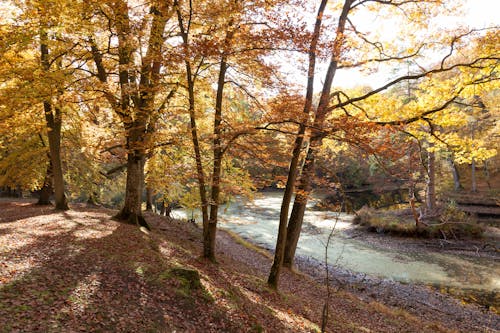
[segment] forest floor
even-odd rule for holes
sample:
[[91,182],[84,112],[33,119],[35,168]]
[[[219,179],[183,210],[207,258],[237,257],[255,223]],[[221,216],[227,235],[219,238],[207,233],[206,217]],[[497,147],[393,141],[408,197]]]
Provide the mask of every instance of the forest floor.
[[[320,330],[323,305],[326,299],[327,291],[313,265],[307,265],[303,271],[312,275],[285,270],[280,281],[280,291],[276,292],[266,287],[266,279],[271,263],[270,255],[225,232],[219,232],[217,238],[217,264],[201,259],[201,230],[192,224],[150,214],[145,215],[152,228],[151,232],[111,220],[115,211],[101,208],[89,208],[75,205],[68,212],[55,212],[51,207],[34,205],[32,201],[1,200],[0,205],[0,332],[315,332]],[[464,304],[442,295],[446,308],[427,300],[421,301],[423,307],[412,309],[404,304],[390,302],[388,298],[371,298],[348,288],[333,288],[329,303],[327,332],[496,332],[500,324],[499,316],[476,306]],[[194,270],[199,272],[201,285],[191,274]],[[376,291],[381,286],[366,284],[366,288]],[[393,292],[388,285],[386,292]]]

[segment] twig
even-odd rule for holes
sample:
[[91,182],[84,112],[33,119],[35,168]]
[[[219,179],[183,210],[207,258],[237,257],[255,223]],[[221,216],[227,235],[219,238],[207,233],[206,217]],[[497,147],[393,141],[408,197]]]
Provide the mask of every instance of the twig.
[[[322,315],[321,332],[325,332],[328,320],[329,314],[328,312],[329,308],[329,302],[331,295],[330,276],[330,272],[328,262],[328,253],[329,245],[334,235],[340,214],[340,209],[335,216],[334,224],[328,236],[325,246],[325,261],[326,283],[327,293],[325,302],[323,308]],[[341,253],[337,257],[334,265],[336,266],[342,255],[344,248],[343,248]]]

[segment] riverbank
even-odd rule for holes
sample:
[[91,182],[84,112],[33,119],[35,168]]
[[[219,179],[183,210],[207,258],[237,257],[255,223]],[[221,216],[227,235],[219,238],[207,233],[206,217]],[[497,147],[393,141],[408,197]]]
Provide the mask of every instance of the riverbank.
[[[353,296],[361,302],[375,306],[379,304],[381,308],[390,309],[389,311],[405,313],[424,321],[439,323],[440,326],[449,328],[453,331],[468,332],[497,332],[497,328],[500,327],[500,317],[493,306],[489,307],[482,306],[476,303],[466,303],[447,293],[440,292],[435,288],[428,286],[413,284],[407,284],[387,279],[383,279],[360,273],[356,273],[330,264],[329,272],[332,289],[331,299],[335,299],[345,293]],[[218,235],[219,246],[227,253],[227,251],[237,256],[240,260],[259,268],[264,275],[268,273],[264,264],[256,264],[255,257],[256,252],[262,255],[270,261],[273,256],[272,250],[268,248],[263,248],[261,244],[255,244],[249,239],[242,239],[236,234],[221,230]],[[298,256],[294,272],[312,279],[324,287],[326,279],[325,263],[312,258]],[[371,239],[372,243],[383,243],[389,246],[388,238],[381,242],[369,233],[353,228],[348,231],[352,237],[360,237],[366,240]],[[245,255],[241,254],[242,250],[234,250],[234,239],[248,250]],[[417,240],[413,245],[422,248]],[[399,245],[403,245],[404,239],[399,239]],[[290,272],[285,270],[284,274],[286,278]],[[417,332],[410,329],[401,331],[410,332]],[[495,292],[496,302],[498,302],[498,294]],[[436,332],[440,330],[436,327]],[[259,248],[255,251],[255,247]]]
[[[463,284],[458,286],[435,283],[430,285],[435,289],[453,296],[461,301],[477,304],[498,314],[500,310],[500,297],[499,293],[500,285],[499,277],[500,252],[498,247],[500,243],[500,231],[497,227],[485,226],[485,232],[483,237],[477,238],[453,239],[449,240],[441,239],[432,239],[405,237],[369,232],[363,226],[345,230],[344,235],[352,239],[356,239],[368,245],[396,253],[413,255],[418,254],[425,257],[434,257],[443,256],[461,258],[460,265],[455,265],[450,271],[464,276]],[[473,277],[467,275],[467,271],[474,268],[467,267],[468,263],[476,264],[479,260],[483,262],[489,262],[492,272],[491,276],[477,274]],[[493,290],[486,290],[467,288],[468,284],[482,285],[488,279],[488,284],[498,286]],[[490,279],[498,279],[492,283]]]
[[[405,283],[354,272],[335,265],[329,265],[330,282],[334,289],[348,292],[354,295],[361,301],[370,303],[377,302],[394,310],[403,309],[412,315],[431,321],[438,321],[447,327],[453,327],[465,332],[496,332],[500,324],[498,291],[481,292],[437,285],[431,286],[412,283]],[[420,251],[424,256],[426,252],[432,252],[437,249],[458,255],[485,256],[493,260],[498,260],[498,253],[490,249],[481,250],[478,255],[477,248],[483,243],[479,240],[442,244],[437,240],[412,239],[373,234],[362,229],[354,227],[345,231],[347,237],[356,238],[377,247],[383,247],[388,250],[406,252]],[[324,284],[326,280],[326,274],[325,263],[310,257],[298,256],[295,263],[297,272],[309,276],[319,283]],[[265,249],[271,253],[272,249]],[[245,240],[251,242],[250,238]]]
[[[349,289],[359,294],[364,298],[379,300],[387,303],[422,310],[422,305],[433,299],[429,306],[430,311],[439,304],[438,308],[449,308],[448,313],[453,314],[455,301],[475,304],[481,312],[487,310],[497,314],[500,310],[499,279],[500,251],[498,247],[500,243],[500,229],[490,226],[485,226],[484,237],[446,240],[435,238],[403,237],[385,233],[377,233],[356,224],[352,224],[336,233],[331,243],[347,239],[355,240],[376,251],[396,254],[395,260],[406,260],[410,258],[432,258],[428,263],[434,263],[441,259],[441,265],[447,267],[449,274],[462,275],[462,283],[432,283],[395,281],[390,278],[382,278],[363,273],[359,273],[343,268],[338,265],[330,266],[330,272],[334,274],[332,280],[335,286]],[[317,278],[324,279],[325,273],[325,266],[323,261],[306,256],[298,256],[296,263],[300,271],[306,272]],[[482,274],[469,272],[478,268],[477,262],[489,263],[490,269]],[[450,304],[440,304],[446,300],[450,294],[455,300]],[[480,288],[482,284],[497,285],[496,290],[489,287]],[[331,255],[330,263],[340,259]],[[450,262],[450,258],[460,259],[456,263]],[[306,223],[305,228],[306,234],[311,226]],[[410,298],[406,295],[416,294],[417,298]],[[466,287],[473,284],[474,288]],[[380,290],[374,286],[381,286]]]
[[[460,295],[459,290],[446,290],[434,287],[414,284],[406,284],[388,279],[384,279],[353,272],[336,267],[330,267],[329,271],[331,284],[337,289],[347,291],[355,295],[361,300],[367,302],[377,302],[394,309],[403,309],[413,315],[431,320],[437,320],[447,327],[459,327],[462,332],[495,332],[500,325],[500,317],[493,308],[484,306],[474,303],[465,303],[457,297],[471,297],[470,294]],[[299,257],[295,262],[299,271],[312,277],[320,283],[325,281],[326,272],[324,263],[310,258]],[[498,293],[492,293],[489,302],[498,302]]]
[[[330,262],[337,261],[338,266],[352,272],[388,280],[393,280],[408,284],[434,286],[440,291],[444,290],[467,302],[475,302],[489,308],[498,309],[498,299],[500,262],[496,250],[497,239],[486,237],[482,239],[458,240],[454,238],[443,239],[435,238],[398,237],[392,234],[369,232],[352,223],[354,215],[308,209],[305,215],[302,231],[297,250],[297,255],[316,259],[320,262],[324,261],[325,243],[331,230],[335,225],[335,236],[329,247]],[[282,197],[282,193],[276,192],[263,193],[252,201],[236,201],[227,206],[220,214],[219,227],[235,233],[261,247],[272,251],[275,245]],[[183,212],[176,212],[178,217]]]

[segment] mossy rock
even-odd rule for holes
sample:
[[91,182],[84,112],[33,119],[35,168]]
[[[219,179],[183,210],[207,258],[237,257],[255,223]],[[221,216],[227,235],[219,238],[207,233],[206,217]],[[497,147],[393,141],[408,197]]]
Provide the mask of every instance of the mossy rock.
[[177,267],[170,270],[171,275],[176,278],[182,282],[184,286],[191,290],[195,290],[202,289],[202,287],[200,279],[200,275],[198,271],[193,269],[188,269],[180,267]]

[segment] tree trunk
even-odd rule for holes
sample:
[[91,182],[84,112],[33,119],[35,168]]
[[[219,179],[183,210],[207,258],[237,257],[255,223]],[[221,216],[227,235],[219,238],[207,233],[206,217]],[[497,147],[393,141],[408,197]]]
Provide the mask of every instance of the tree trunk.
[[[427,158],[428,156],[427,167],[428,176],[427,178],[426,203],[426,207],[428,212],[432,212],[436,207],[436,202],[435,179],[435,174],[436,176],[435,167],[435,153],[432,151],[427,151]],[[429,146],[432,148],[432,145]]]
[[138,120],[124,126],[128,134],[127,143],[127,173],[125,193],[124,205],[120,212],[114,218],[131,224],[143,226],[149,228],[142,214],[142,196],[144,180],[144,165],[146,157],[146,153],[144,145],[144,139],[145,133],[144,129],[146,125],[143,121]]
[[417,231],[421,229],[421,222],[415,206],[415,197],[412,192],[409,197],[409,201],[411,210],[415,221],[415,224]]
[[50,199],[53,193],[52,178],[53,178],[52,171],[52,163],[53,162],[49,161],[47,168],[43,186],[40,190],[39,197],[39,201],[38,199],[37,205],[49,205],[51,204]]
[[463,187],[460,182],[460,177],[458,169],[452,157],[451,156],[448,160],[451,168],[454,184],[454,190],[457,191],[463,188]]
[[141,198],[142,194],[144,166],[143,165],[145,158],[143,153],[136,151],[129,151],[127,161],[127,172],[126,187],[124,205],[122,209],[115,217],[117,219],[131,224],[144,226],[149,229],[149,228],[142,214],[141,206],[142,202]]
[[167,217],[171,217],[171,214],[170,216],[173,206],[173,204],[172,203],[168,203],[165,208],[164,215]]
[[[67,210],[69,209],[66,197],[65,198],[64,184],[61,155],[61,148],[60,150],[61,139],[62,113],[60,107],[52,105],[51,96],[47,96],[43,104],[46,123],[48,133],[50,157],[52,165],[53,181],[55,201],[55,210]],[[50,68],[49,51],[47,44],[47,33],[42,29],[40,33],[40,41],[41,63],[44,70],[48,72]]]
[[300,158],[300,154],[303,141],[303,135],[298,135],[295,142],[286,185],[280,211],[280,216],[278,232],[273,263],[270,272],[267,282],[269,286],[274,289],[278,288],[280,272],[284,257],[287,238],[287,228],[289,207],[293,193],[298,170],[298,165]]
[[[190,123],[191,136],[195,157],[199,192],[201,204],[203,231],[204,257],[205,255],[205,248],[210,245],[209,221],[208,208],[208,202],[205,181],[205,176],[203,168],[200,145],[197,130],[195,107],[194,81],[191,64],[187,56],[184,61],[186,70],[186,75],[188,95]],[[190,21],[187,25],[187,31],[184,25],[183,20],[178,1],[174,1],[180,30],[184,46],[188,50],[189,42],[189,33]]]
[[296,193],[291,215],[288,223],[286,243],[283,263],[285,267],[292,268],[297,245],[300,236],[303,220],[308,199],[312,186],[312,180],[314,176],[314,168],[315,162],[314,151],[312,147],[309,147],[299,184],[297,193]]
[[[335,76],[344,40],[344,32],[347,19],[353,0],[345,0],[343,6],[336,33],[337,36],[334,41],[332,54],[326,74],[315,117],[310,142],[310,146],[308,155],[312,162],[314,161],[314,149],[320,146],[324,135],[320,130],[323,126],[324,121],[328,112],[331,95],[331,89],[333,80]],[[284,255],[285,245],[279,242],[286,242],[287,234],[286,222],[282,224],[281,217],[280,222],[278,238],[276,247],[275,258],[268,281],[269,286],[276,288],[280,269]],[[308,195],[306,192],[304,196],[297,204],[296,217],[297,221],[303,220],[303,216],[307,202]],[[308,188],[307,182],[311,182],[311,178],[304,175],[300,178],[304,180],[304,188]],[[292,190],[294,186],[295,178],[287,180],[287,186]],[[314,163],[311,163],[311,175],[314,175]],[[290,246],[290,252],[295,252],[295,248],[292,249],[292,243]],[[294,184],[288,184],[292,179]],[[299,233],[302,221],[300,222]],[[296,228],[299,223],[293,227]]]
[[146,187],[146,211],[148,211],[152,212],[153,210],[153,191],[150,187]]
[[67,210],[69,209],[66,197],[64,192],[65,192],[60,146],[61,136],[61,111],[57,106],[55,109],[55,115],[52,114],[51,106],[51,102],[44,102],[45,115],[48,129],[49,146],[53,170],[54,191],[55,201],[55,210]]
[[285,250],[287,235],[288,214],[299,166],[299,162],[306,131],[306,123],[312,108],[315,69],[316,53],[317,44],[319,39],[323,15],[328,0],[322,0],[319,7],[315,23],[314,30],[308,54],[308,74],[305,103],[303,113],[305,117],[299,128],[295,141],[289,168],[289,172],[281,206],[278,233],[273,264],[271,268],[267,283],[274,289],[278,288],[279,277]]
[[143,226],[149,230],[150,229],[142,214],[142,198],[144,179],[144,165],[146,158],[146,152],[144,149],[145,133],[144,129],[146,125],[142,122],[136,121],[126,127],[128,132],[127,145],[128,150],[127,157],[127,175],[125,193],[124,205],[122,209],[114,218],[132,224]]
[[[189,105],[190,122],[191,136],[195,155],[198,183],[201,205],[202,216],[203,232],[203,239],[204,249],[210,246],[210,242],[209,226],[208,205],[207,194],[205,186],[205,176],[202,163],[201,151],[197,131],[196,117],[195,113],[194,82],[188,84],[190,107]],[[191,76],[190,65],[188,68],[189,77]],[[204,251],[204,257],[205,255],[205,249]]]
[[223,95],[225,76],[227,68],[226,57],[222,56],[219,73],[214,119],[214,127],[213,132],[214,136],[213,143],[213,167],[211,187],[211,191],[210,214],[208,226],[208,237],[207,242],[204,243],[204,257],[210,259],[211,261],[215,261],[215,248],[219,201],[220,193],[220,188],[221,166],[223,155],[221,139],[222,105]]
[[161,216],[166,215],[165,212],[166,210],[165,201],[162,201],[160,205],[159,214]]
[[[214,146],[213,150],[214,156],[211,189],[210,214],[208,225],[204,240],[204,249],[203,253],[204,257],[214,262],[215,262],[215,249],[218,214],[220,191],[220,177],[221,173],[222,151],[220,145],[220,137],[216,134],[214,138]],[[215,128],[220,128],[220,122],[214,129],[214,135],[216,131]]]
[[492,188],[490,180],[490,177],[489,164],[488,160],[484,160],[484,172],[485,178],[488,188],[489,189],[491,190]]
[[471,164],[471,191],[473,192],[477,192],[477,188],[476,173],[476,165],[475,160],[473,157]]

